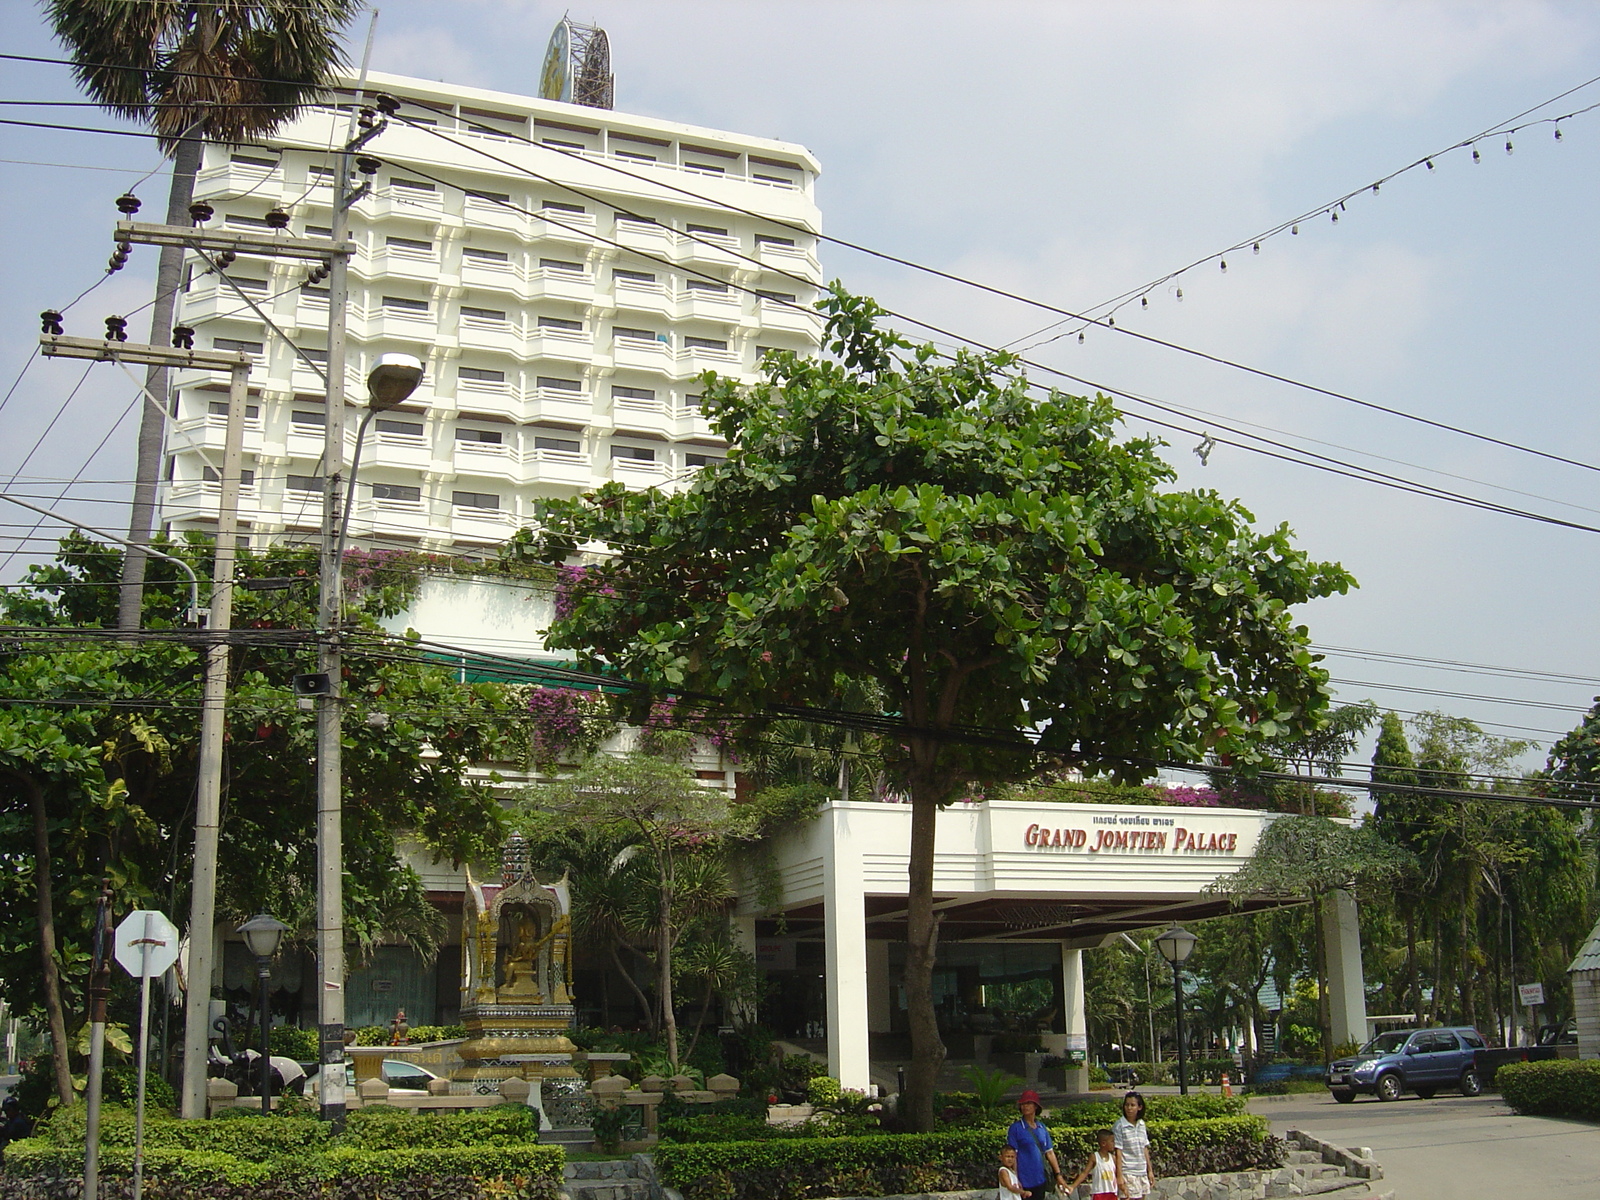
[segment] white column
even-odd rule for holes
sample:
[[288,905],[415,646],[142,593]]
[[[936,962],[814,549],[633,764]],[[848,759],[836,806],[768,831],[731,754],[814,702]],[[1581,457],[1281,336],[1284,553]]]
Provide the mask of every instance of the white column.
[[1087,1022],[1082,950],[1063,945],[1061,949],[1064,1017],[1067,1057],[1070,1061],[1073,1050],[1084,1051],[1083,1065],[1075,1070],[1069,1065],[1066,1071],[1067,1092],[1083,1094],[1089,1093]]
[[1323,933],[1328,955],[1329,1005],[1333,1041],[1364,1043],[1367,1039],[1367,1030],[1361,946],[1357,905],[1352,895],[1345,890],[1336,890],[1323,899]]
[[848,814],[834,811],[824,817],[832,824],[824,871],[825,911],[825,979],[827,1000],[828,1072],[846,1087],[866,1090],[870,1084],[867,949],[862,873],[859,853],[848,836]]

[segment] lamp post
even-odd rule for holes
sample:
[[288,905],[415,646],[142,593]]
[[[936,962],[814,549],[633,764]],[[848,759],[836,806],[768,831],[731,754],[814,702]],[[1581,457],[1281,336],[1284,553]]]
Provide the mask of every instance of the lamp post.
[[270,1086],[271,1064],[268,1034],[269,1017],[268,1006],[268,995],[271,959],[275,956],[287,926],[269,915],[259,914],[239,926],[237,931],[243,935],[248,949],[257,960],[259,1038],[261,1062],[261,1105],[263,1114],[270,1113]]
[[1174,996],[1179,1086],[1181,1095],[1187,1095],[1186,1056],[1184,1038],[1182,992],[1180,976],[1181,967],[1191,954],[1197,940],[1194,934],[1175,924],[1156,939],[1156,945],[1163,956],[1172,965],[1174,985]]
[[[342,487],[343,434],[344,278],[341,260],[335,260],[330,285],[334,299],[330,301],[329,369],[324,457],[325,477],[318,620],[320,685],[317,692],[318,904],[319,1066],[322,1117],[339,1130],[344,1120],[344,939],[342,885],[342,713],[340,706],[342,663],[342,561],[363,434],[376,413],[394,408],[410,396],[423,377],[422,362],[409,354],[383,354],[368,374],[369,406],[358,429],[348,491]],[[340,208],[335,223],[335,240],[343,237],[344,208]]]

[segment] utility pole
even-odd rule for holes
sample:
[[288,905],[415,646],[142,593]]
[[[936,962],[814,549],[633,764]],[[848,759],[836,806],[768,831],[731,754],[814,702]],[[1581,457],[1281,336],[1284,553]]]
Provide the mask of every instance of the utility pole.
[[[342,877],[342,584],[341,505],[352,501],[344,493],[346,314],[348,299],[348,256],[343,252],[330,258],[328,331],[318,616],[317,625],[319,686],[316,715],[318,1005],[321,1115],[337,1132],[344,1124],[346,1079],[344,1066],[345,970]],[[371,189],[367,180],[352,189],[352,154],[385,128],[369,108],[352,118],[351,137],[337,159],[331,238],[336,247],[347,244],[350,208]],[[363,159],[360,165],[368,175],[377,169],[376,160]]]
[[[229,371],[230,384],[213,563],[213,582],[207,625],[212,635],[204,648],[202,702],[189,937],[182,1112],[185,1118],[204,1118],[206,1075],[209,1053],[209,1015],[223,747],[230,652],[226,635],[230,630],[243,433],[251,358],[239,352],[197,351],[188,345],[171,348],[74,338],[47,333],[40,340],[45,356],[119,361],[163,368],[180,367]],[[192,342],[190,331],[183,331],[175,340]]]

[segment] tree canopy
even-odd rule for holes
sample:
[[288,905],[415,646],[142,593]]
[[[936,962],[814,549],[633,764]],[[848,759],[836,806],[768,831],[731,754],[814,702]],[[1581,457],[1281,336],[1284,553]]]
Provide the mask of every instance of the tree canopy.
[[548,643],[658,688],[714,694],[729,710],[759,716],[782,704],[836,707],[839,675],[865,680],[903,725],[884,745],[885,767],[913,800],[906,981],[914,1050],[907,1097],[913,1125],[930,1127],[932,1085],[942,1054],[929,991],[936,934],[931,898],[934,814],[968,782],[1027,777],[1043,752],[1090,772],[1142,779],[1158,758],[1197,759],[1210,749],[1248,759],[1266,739],[1316,727],[1328,697],[1294,606],[1350,588],[1351,576],[1296,549],[1286,527],[1260,532],[1246,509],[1211,492],[1178,490],[1152,439],[1116,437],[1118,414],[1108,399],[1036,394],[1009,354],[958,354],[948,361],[881,328],[882,309],[835,287],[824,303],[830,358],[768,354],[763,381],[750,386],[708,374],[701,403],[731,452],[673,495],[609,485],[589,496],[543,504],[531,553],[565,563],[587,542],[604,542],[614,554],[566,576]]

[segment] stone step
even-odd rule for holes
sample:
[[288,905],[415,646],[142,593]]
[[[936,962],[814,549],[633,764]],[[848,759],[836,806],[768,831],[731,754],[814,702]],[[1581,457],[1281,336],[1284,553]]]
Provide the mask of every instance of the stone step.
[[542,1129],[537,1137],[540,1143],[547,1144],[563,1145],[569,1147],[587,1149],[594,1139],[592,1128],[570,1128]]
[[630,1157],[609,1160],[568,1162],[564,1168],[564,1178],[570,1181],[618,1181],[642,1179],[644,1174],[638,1164]]
[[567,1180],[563,1189],[571,1200],[649,1200],[650,1190],[649,1184],[642,1180],[631,1179],[589,1181]]
[[1321,1163],[1323,1160],[1320,1152],[1309,1150],[1302,1150],[1296,1149],[1288,1152],[1285,1157],[1286,1164],[1298,1164]]

